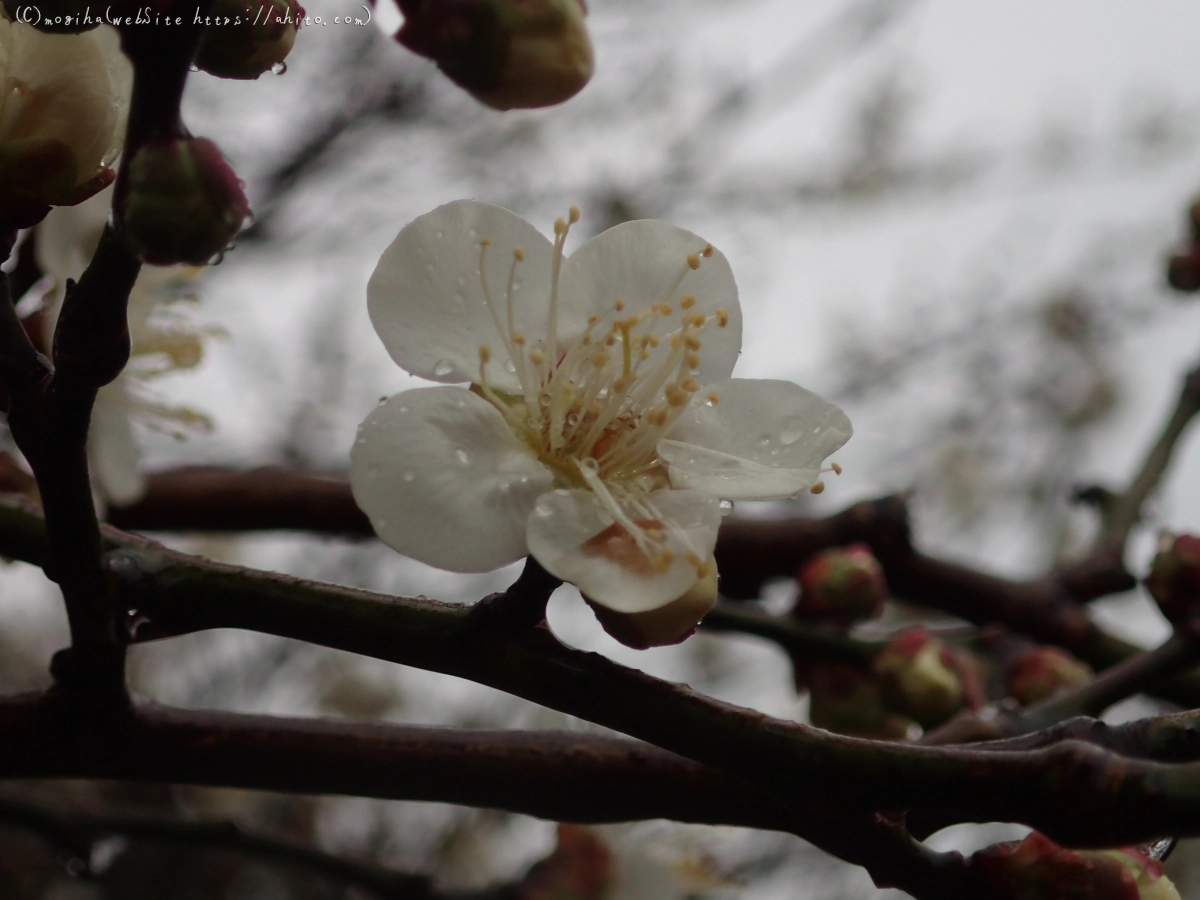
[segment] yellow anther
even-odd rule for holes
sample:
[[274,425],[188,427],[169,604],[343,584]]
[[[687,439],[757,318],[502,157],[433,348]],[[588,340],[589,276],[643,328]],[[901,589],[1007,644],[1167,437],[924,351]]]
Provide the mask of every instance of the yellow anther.
[[710,392],[706,397],[707,403],[711,406],[715,406],[719,404],[720,398],[718,393],[714,392]]
[[480,247],[484,247],[485,248],[491,245],[492,241],[487,238],[482,238],[479,243]]
[[687,364],[690,369],[695,370],[699,368],[700,362],[699,354],[695,352],[690,352],[687,356]]
[[729,319],[729,312],[723,308],[719,308],[715,311],[718,327],[723,328],[727,326]]
[[479,357],[481,364],[485,364],[489,362],[491,358],[491,349],[487,344],[479,346],[478,351]]
[[519,261],[523,261],[525,258],[525,252],[523,248],[519,246],[513,248],[513,256],[515,260]]
[[657,348],[660,343],[660,337],[653,335],[649,335],[647,343],[652,348]]
[[647,350],[643,350],[639,353],[639,358],[644,361],[650,360],[652,354]]
[[843,468],[836,462],[831,462],[830,467],[835,474],[840,476],[843,472]]
[[682,339],[680,333],[675,333],[670,336],[670,347],[673,349],[678,348]]
[[702,579],[707,577],[710,571],[710,567],[709,563],[703,563],[698,566],[694,567],[698,578]]
[[686,310],[692,308],[696,302],[695,296],[690,294],[682,297],[679,301],[680,308]]
[[581,211],[578,206],[572,205],[569,209],[569,220],[572,225],[580,221],[581,215]]
[[563,218],[557,218],[554,224],[554,232],[556,236],[565,236],[568,229],[568,224]]
[[700,328],[707,322],[707,316],[702,313],[696,313],[691,316],[690,323],[693,327]]
[[529,355],[530,361],[536,365],[540,365],[544,363],[546,358],[544,352],[539,348],[535,348],[530,351]]
[[597,368],[603,368],[609,362],[611,358],[610,354],[605,351],[598,351],[593,355],[592,360],[593,365]]
[[626,391],[634,379],[630,376],[623,376],[618,378],[613,382],[612,387],[613,391],[617,393],[622,393]]
[[655,567],[661,572],[666,571],[672,565],[675,560],[675,553],[669,548],[664,548],[654,560]]
[[692,333],[686,333],[683,338],[685,344],[688,349],[693,352],[697,351],[702,347],[702,343],[698,336]]
[[700,387],[698,383],[692,378],[688,377],[681,382],[680,385],[683,389],[689,393],[695,393],[699,391]]
[[664,409],[659,409],[652,412],[650,416],[652,424],[658,427],[661,427],[665,425],[669,416],[668,412]]
[[707,243],[702,253],[705,258],[709,258],[714,254],[714,249],[711,243]]
[[669,406],[678,408],[687,404],[688,400],[688,395],[682,388],[675,384],[671,384],[667,386],[665,393]]
[[514,332],[511,337],[512,343],[517,346],[523,346],[526,342],[525,336],[519,332]]
[[690,254],[687,258],[687,264],[691,270],[697,270],[700,266],[700,257],[696,254]]
[[823,481],[817,481],[809,489],[810,493],[816,495],[821,493],[825,490],[825,485]]
[[687,563],[697,569],[705,563],[700,557],[700,556],[693,551],[689,551],[685,556]]
[[599,321],[599,317],[596,315],[589,315],[587,322],[588,327],[594,327],[597,323]]
[[616,298],[614,302],[614,309],[618,312],[624,311],[625,306],[625,301],[621,298]]
[[614,333],[610,332],[606,336],[603,343],[607,346],[614,346],[616,341],[616,337]]

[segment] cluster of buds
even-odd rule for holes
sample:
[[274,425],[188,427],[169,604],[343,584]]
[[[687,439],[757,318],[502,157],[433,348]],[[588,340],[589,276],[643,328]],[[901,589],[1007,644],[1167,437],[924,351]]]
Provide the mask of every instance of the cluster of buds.
[[1005,674],[1008,693],[1023,706],[1028,706],[1049,698],[1063,690],[1086,683],[1094,674],[1089,666],[1062,649],[1051,646],[1035,646],[1027,649],[1017,655],[1009,662]]
[[190,264],[203,265],[223,252],[242,226],[249,214],[249,206],[237,175],[212,141],[202,138],[180,136],[146,142],[127,163],[127,178],[117,202],[120,211],[124,237],[131,250],[148,263],[156,265]]
[[117,34],[108,28],[81,34],[47,34],[21,22],[13,22],[0,12],[0,57],[5,63],[0,74],[0,95],[5,99],[0,122],[0,228],[22,228],[38,223],[51,206],[78,204],[110,184],[116,175],[109,167],[121,149],[133,69],[120,51]]
[[501,110],[550,106],[572,98],[590,79],[593,69],[593,49],[584,20],[586,9],[583,0],[398,0],[405,20],[395,39],[410,50],[434,61],[445,75],[485,105]]
[[1180,895],[1163,871],[1162,865],[1135,848],[1095,851],[1074,851],[1059,846],[1039,833],[1033,832],[1022,841],[999,844],[983,849],[972,856],[969,864],[980,883],[980,900],[1179,900]]
[[1200,538],[1189,535],[1164,534],[1160,536],[1158,551],[1152,562],[1145,584],[1164,616],[1176,627],[1194,627],[1200,614]]
[[845,547],[830,549],[814,556],[800,568],[797,577],[801,594],[792,613],[803,620],[830,622],[847,626],[855,622],[874,618],[881,613],[888,595],[888,589],[881,567],[869,548],[864,544],[859,543]]
[[885,700],[890,707],[912,718],[926,728],[940,725],[964,708],[976,709],[982,705],[985,699],[978,664],[965,653],[952,649],[922,627],[912,627],[897,634],[875,658],[874,667]]
[[297,33],[306,11],[293,0],[265,0],[251,9],[244,0],[217,0],[206,20],[207,24],[195,58],[195,66],[215,76],[229,79],[252,80],[269,71],[280,72],[296,38]]

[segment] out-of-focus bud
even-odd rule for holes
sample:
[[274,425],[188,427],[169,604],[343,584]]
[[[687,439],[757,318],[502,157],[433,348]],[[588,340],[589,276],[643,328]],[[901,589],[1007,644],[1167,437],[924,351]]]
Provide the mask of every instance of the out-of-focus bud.
[[915,627],[903,631],[894,637],[875,658],[874,669],[879,678],[885,700],[895,709],[913,718],[926,728],[939,725],[967,705],[975,705],[974,674],[961,658],[923,628]]
[[603,628],[617,641],[636,650],[681,643],[693,634],[696,627],[716,602],[718,590],[718,575],[715,561],[710,560],[706,566],[704,575],[684,594],[664,606],[638,613],[622,613],[608,608],[585,597]]
[[549,857],[535,865],[516,887],[515,894],[519,900],[601,900],[610,894],[616,866],[612,851],[600,836],[588,829],[573,824],[558,824],[558,846]]
[[859,543],[845,547],[828,550],[813,557],[798,571],[797,578],[801,591],[794,613],[797,617],[812,620],[837,620],[847,624],[875,617],[882,612],[888,591],[881,567],[867,545]]
[[189,264],[202,266],[224,250],[240,229],[249,214],[249,206],[238,177],[212,141],[202,138],[178,137],[147,142],[129,161],[124,189],[119,199],[125,238],[131,249],[146,262],[155,265]]
[[243,0],[216,0],[195,58],[195,66],[220,78],[252,80],[269,71],[279,72],[295,41],[298,28],[305,15],[304,9],[293,0],[267,0],[250,15]]
[[1039,646],[1028,649],[1012,660],[1007,669],[1006,679],[1009,692],[1021,705],[1028,706],[1048,698],[1067,688],[1086,683],[1094,674],[1090,667],[1062,649],[1050,646]]
[[1200,614],[1200,538],[1189,535],[1173,535],[1164,533],[1160,535],[1158,552],[1152,562],[1145,584],[1165,617],[1174,625],[1197,624],[1197,618]]
[[1022,841],[999,844],[980,850],[971,857],[970,866],[978,876],[981,900],[1179,900],[1179,894],[1158,863],[1133,848],[1099,851],[1073,851],[1061,847],[1034,831]]
[[0,98],[0,227],[8,229],[35,225],[52,206],[77,204],[101,190],[116,177],[109,166],[121,149],[132,81],[132,67],[120,51],[118,34],[107,26],[84,34],[46,34],[0,14]]
[[881,740],[896,740],[914,736],[919,730],[915,722],[889,710],[885,704],[878,684],[871,674],[842,663],[823,661],[814,661],[805,666],[804,677],[810,692],[810,720],[813,725],[835,733]]
[[405,22],[395,37],[403,46],[434,61],[445,75],[484,104],[500,110],[543,107],[561,103],[575,95],[590,79],[593,69],[593,51],[585,22],[586,8],[582,0],[398,0]]

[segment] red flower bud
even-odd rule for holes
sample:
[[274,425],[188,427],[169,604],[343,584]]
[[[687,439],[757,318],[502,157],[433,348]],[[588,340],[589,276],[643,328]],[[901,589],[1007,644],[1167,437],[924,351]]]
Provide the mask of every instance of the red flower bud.
[[213,142],[203,138],[180,137],[152,141],[143,145],[129,161],[126,184],[119,200],[125,240],[145,262],[156,265],[188,264],[203,265],[226,248],[249,214],[249,207],[239,179]]
[[981,887],[980,900],[1179,900],[1179,895],[1170,880],[1165,877],[1161,865],[1133,848],[1098,851],[1073,851],[1060,847],[1039,833],[1034,832],[1021,841],[998,844],[977,852],[971,857],[969,865],[978,874]]
[[806,665],[804,675],[810,690],[810,720],[813,725],[835,733],[884,740],[896,740],[912,736],[917,730],[916,723],[889,710],[884,701],[879,685],[871,674],[841,663],[822,661]]
[[227,79],[253,80],[268,71],[282,71],[283,62],[292,48],[301,22],[305,16],[305,10],[293,0],[266,0],[259,7],[249,8],[244,0],[217,0],[210,14],[213,24],[207,25],[195,58],[195,65],[210,74]]
[[586,9],[582,0],[398,0],[406,21],[395,37],[403,46],[434,61],[445,75],[484,104],[500,110],[543,107],[561,103],[575,95],[591,78],[594,54],[584,20]]
[[941,724],[965,706],[975,707],[983,701],[980,681],[974,661],[962,654],[953,651],[923,628],[915,627],[900,632],[875,658],[874,669],[879,678],[884,698],[895,709],[913,718],[926,728]]
[[1179,626],[1194,622],[1200,612],[1200,538],[1189,535],[1174,536],[1166,533],[1160,536],[1159,551],[1153,559],[1145,584],[1165,617],[1174,625]]
[[799,617],[807,619],[838,619],[847,623],[873,618],[881,613],[888,594],[888,590],[881,567],[867,545],[859,543],[850,546],[828,550],[814,556],[800,569],[797,576],[801,591],[794,613]]
[[1049,646],[1037,646],[1029,649],[1017,656],[1009,665],[1006,679],[1009,692],[1020,704],[1028,706],[1050,697],[1062,690],[1089,681],[1094,674],[1090,667],[1060,648]]

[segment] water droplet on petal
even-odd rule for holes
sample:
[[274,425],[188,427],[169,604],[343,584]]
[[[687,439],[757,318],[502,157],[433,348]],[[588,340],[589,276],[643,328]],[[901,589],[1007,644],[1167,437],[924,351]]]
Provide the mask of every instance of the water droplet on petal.
[[407,406],[401,406],[398,408],[398,412],[403,413],[407,413],[409,410]]
[[768,434],[764,434],[759,437],[758,441],[758,445],[764,448],[770,445],[772,441],[772,437]]
[[515,374],[516,368],[515,364],[510,358],[504,362],[504,367],[505,371],[511,374]]
[[433,374],[438,378],[447,377],[453,374],[456,368],[454,362],[448,359],[441,359],[436,362],[433,368]]
[[415,474],[410,471],[405,471],[402,475],[403,481],[408,482],[412,482],[415,478]]
[[193,63],[189,67],[189,71],[194,73],[196,72],[200,72],[201,70],[199,66]]
[[459,464],[463,466],[468,466],[470,463],[470,458],[468,453],[462,448],[456,448],[454,452],[455,457]]
[[270,68],[270,72],[275,75],[282,75],[286,73],[287,69],[287,62],[280,61],[273,64]]
[[722,499],[719,503],[720,512],[723,517],[731,513],[734,509],[734,505],[733,501]]

